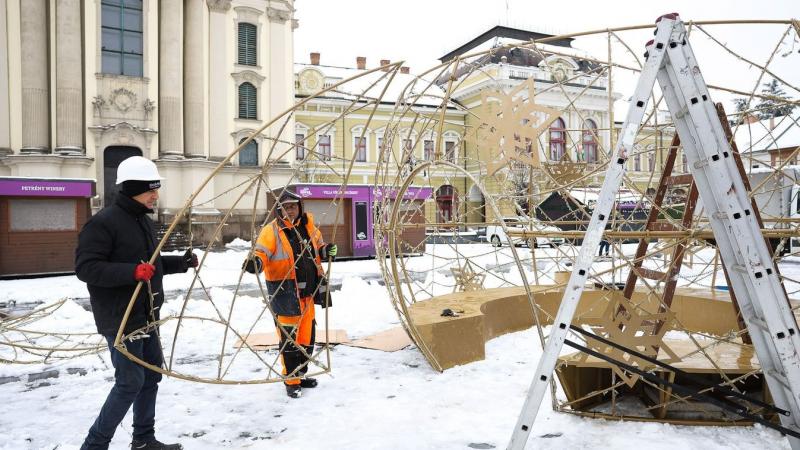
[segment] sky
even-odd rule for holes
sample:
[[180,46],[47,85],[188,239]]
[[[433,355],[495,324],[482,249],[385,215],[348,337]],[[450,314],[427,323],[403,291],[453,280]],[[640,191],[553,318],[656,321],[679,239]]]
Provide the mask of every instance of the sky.
[[321,64],[354,67],[356,56],[366,56],[368,67],[375,67],[380,59],[405,60],[414,74],[437,64],[438,58],[497,24],[553,34],[561,34],[652,23],[659,15],[677,11],[684,20],[785,19],[800,17],[800,4],[795,0],[673,0],[669,2],[646,2],[639,0],[590,1],[580,0],[546,2],[526,0],[415,0],[393,1],[355,0],[296,0],[295,6],[300,25],[295,32],[295,62],[308,63],[310,52],[321,52]]

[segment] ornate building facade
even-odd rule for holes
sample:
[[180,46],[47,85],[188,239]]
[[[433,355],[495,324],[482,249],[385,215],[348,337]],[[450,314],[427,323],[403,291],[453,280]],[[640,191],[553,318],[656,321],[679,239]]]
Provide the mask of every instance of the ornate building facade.
[[[0,0],[0,177],[29,177],[53,179],[96,179],[97,193],[90,206],[94,213],[113,199],[116,167],[125,158],[138,154],[154,160],[165,178],[158,213],[162,223],[171,219],[187,198],[240,142],[264,122],[293,105],[293,32],[296,27],[293,0]],[[204,190],[209,202],[191,212],[210,218],[231,206],[233,195],[215,196],[258,172],[268,156],[260,147],[269,139],[291,139],[291,132],[277,137],[278,129],[267,129],[211,182],[219,185]],[[281,178],[280,163],[273,176]]]

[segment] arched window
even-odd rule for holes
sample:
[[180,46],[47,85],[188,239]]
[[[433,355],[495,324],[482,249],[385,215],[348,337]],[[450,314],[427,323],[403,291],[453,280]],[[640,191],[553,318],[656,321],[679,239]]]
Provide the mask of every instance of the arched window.
[[452,185],[443,185],[436,190],[435,197],[437,205],[437,223],[445,223],[455,221],[457,218],[458,204],[457,191]]
[[353,137],[353,145],[355,156],[355,162],[367,162],[367,137],[361,137],[360,134]]
[[244,119],[257,119],[257,90],[250,82],[244,82],[238,87],[239,103],[239,118]]
[[304,160],[306,157],[307,149],[305,145],[306,135],[300,131],[296,131],[295,138],[295,148],[296,154],[295,156],[296,160]]
[[[245,147],[240,150],[239,155],[239,166],[258,166],[258,145],[255,140],[251,140]],[[240,144],[246,140],[247,139],[241,139]]]
[[102,73],[143,77],[143,22],[142,1],[127,1],[123,3],[118,0],[105,0],[101,1],[102,15],[101,23],[102,35]]
[[655,150],[653,146],[648,144],[647,149],[647,160],[648,166],[647,170],[651,172],[655,170],[655,165],[656,161],[655,156]]
[[317,150],[320,160],[325,161],[330,161],[332,158],[332,153],[331,136],[327,134],[325,135],[318,135]]
[[255,25],[248,23],[238,23],[238,64],[255,66],[257,63],[257,42],[256,38],[257,32],[257,28]]
[[549,129],[550,139],[550,160],[555,161],[560,161],[563,157],[565,153],[566,136],[565,123],[560,117],[557,120],[553,122]]
[[434,141],[431,139],[427,139],[423,141],[423,152],[424,160],[428,161],[432,161],[435,157],[434,148]]
[[585,161],[590,163],[598,161],[597,148],[597,125],[593,120],[587,119],[584,123],[584,127],[582,131],[582,148]]

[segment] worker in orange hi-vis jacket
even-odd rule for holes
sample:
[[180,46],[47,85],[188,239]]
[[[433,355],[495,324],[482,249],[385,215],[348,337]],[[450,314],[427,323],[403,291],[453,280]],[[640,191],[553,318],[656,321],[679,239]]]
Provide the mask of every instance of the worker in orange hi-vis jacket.
[[243,268],[253,274],[264,273],[271,308],[276,316],[276,326],[280,342],[281,357],[284,369],[286,393],[289,397],[298,398],[302,396],[302,388],[315,388],[318,383],[315,378],[305,377],[308,367],[308,355],[312,355],[315,338],[315,301],[325,307],[330,306],[329,298],[326,298],[327,285],[322,268],[322,261],[334,258],[337,252],[336,244],[325,244],[321,232],[314,224],[313,214],[304,212],[301,199],[296,193],[286,190],[280,195],[276,209],[276,217],[261,230],[252,257],[245,261]]

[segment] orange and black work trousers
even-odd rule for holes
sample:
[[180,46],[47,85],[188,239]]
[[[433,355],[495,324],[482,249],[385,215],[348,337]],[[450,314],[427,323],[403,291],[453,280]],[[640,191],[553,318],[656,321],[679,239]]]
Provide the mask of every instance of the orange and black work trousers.
[[315,313],[313,296],[300,298],[300,304],[301,316],[277,316],[277,331],[280,342],[280,350],[284,376],[291,375],[284,382],[288,385],[297,385],[308,370],[308,356],[312,355],[315,341]]

